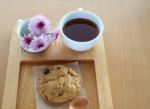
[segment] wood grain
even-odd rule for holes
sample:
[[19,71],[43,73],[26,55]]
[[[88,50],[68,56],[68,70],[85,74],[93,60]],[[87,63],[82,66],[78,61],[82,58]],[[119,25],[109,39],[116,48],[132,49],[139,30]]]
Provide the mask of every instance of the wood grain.
[[104,38],[109,74],[112,93],[113,103],[114,109],[149,109],[150,107],[150,74],[150,44],[149,46],[150,34],[149,30],[150,26],[150,0],[79,0],[31,0],[0,0],[0,54],[1,58],[0,59],[0,74],[1,72],[0,81],[0,107],[1,103],[3,94],[3,89],[5,78],[5,74],[6,70],[9,44],[11,33],[12,27],[18,18],[27,18],[36,14],[41,13],[49,17],[51,21],[58,21],[64,13],[79,7],[83,7],[96,13],[103,19],[105,26]]

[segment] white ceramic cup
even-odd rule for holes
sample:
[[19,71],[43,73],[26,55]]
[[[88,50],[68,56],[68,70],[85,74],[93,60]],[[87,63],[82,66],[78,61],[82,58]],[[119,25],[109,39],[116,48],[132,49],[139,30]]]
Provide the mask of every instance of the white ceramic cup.
[[[59,25],[61,36],[63,40],[63,41],[65,44],[66,45],[71,49],[77,51],[84,51],[88,50],[96,45],[97,42],[101,39],[103,35],[104,27],[102,20],[96,15],[93,13],[89,11],[84,10],[81,8],[77,9],[79,10],[72,11],[64,15],[60,21]],[[69,21],[73,19],[77,19],[75,18],[82,18],[87,19],[92,21],[97,25],[100,32],[99,33],[95,38],[89,41],[82,42],[78,41],[75,41],[69,38],[64,34],[63,29],[64,25]]]

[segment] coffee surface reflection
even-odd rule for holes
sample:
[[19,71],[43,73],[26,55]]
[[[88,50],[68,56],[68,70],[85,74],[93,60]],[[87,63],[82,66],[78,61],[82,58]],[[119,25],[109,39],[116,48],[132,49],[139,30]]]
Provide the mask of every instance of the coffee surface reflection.
[[64,25],[63,30],[64,34],[70,39],[71,39],[75,41],[84,42],[89,41],[95,38],[99,34],[100,30],[99,31],[98,27],[94,22],[87,19],[79,18],[75,18],[77,19],[73,19],[69,21]]

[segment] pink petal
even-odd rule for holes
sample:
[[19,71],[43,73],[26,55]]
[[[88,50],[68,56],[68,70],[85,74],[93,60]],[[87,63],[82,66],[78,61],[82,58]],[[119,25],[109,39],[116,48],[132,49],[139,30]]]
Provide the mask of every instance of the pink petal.
[[43,34],[47,34],[49,32],[50,28],[50,22],[46,17],[41,15],[36,15],[38,16],[32,17],[29,21],[28,28],[34,35],[39,36]]
[[55,41],[59,35],[60,31],[59,27],[57,27],[52,33],[52,37],[54,37]]

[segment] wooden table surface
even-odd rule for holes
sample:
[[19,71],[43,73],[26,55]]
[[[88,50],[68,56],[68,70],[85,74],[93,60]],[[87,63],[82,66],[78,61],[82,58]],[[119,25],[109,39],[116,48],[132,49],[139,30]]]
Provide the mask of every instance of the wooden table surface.
[[40,13],[45,15],[49,17],[52,22],[58,22],[62,16],[67,12],[79,8],[77,7],[82,7],[85,9],[92,11],[97,14],[103,19],[105,27],[104,38],[105,47],[110,81],[112,97],[114,109],[150,109],[150,48],[150,1],[148,0],[25,0],[0,0],[0,61],[0,108],[3,94],[3,90],[5,79],[5,74],[7,66],[7,62],[11,32],[13,26],[18,18],[27,18]]

